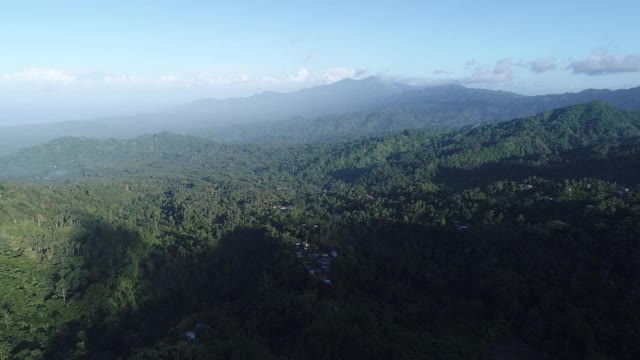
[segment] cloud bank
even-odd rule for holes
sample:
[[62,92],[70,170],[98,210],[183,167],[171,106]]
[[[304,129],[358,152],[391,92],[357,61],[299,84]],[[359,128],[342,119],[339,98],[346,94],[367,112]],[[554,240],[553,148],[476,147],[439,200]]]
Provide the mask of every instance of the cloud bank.
[[35,68],[31,68],[9,73],[1,74],[0,79],[7,81],[34,83],[68,84],[77,80],[76,76],[57,69]]
[[120,73],[105,73],[93,71],[73,71],[50,68],[29,68],[13,72],[0,73],[0,88],[11,89],[28,89],[53,91],[57,90],[90,89],[111,89],[117,87],[137,89],[145,88],[220,88],[244,86],[248,88],[254,87],[259,88],[264,87],[287,88],[303,87],[331,83],[347,78],[360,78],[365,75],[365,71],[349,67],[337,67],[316,71],[312,71],[305,67],[301,67],[293,73],[279,75],[250,72],[239,72],[234,74],[198,73],[168,73],[155,76]]
[[548,59],[533,61],[528,62],[527,64],[530,70],[536,73],[543,73],[548,71],[555,70],[557,67],[557,62],[556,58],[548,58]]
[[475,68],[472,72],[470,76],[460,78],[456,81],[463,84],[490,83],[498,83],[507,82],[512,80],[512,68],[513,64],[512,59],[506,58],[496,62],[493,69],[481,66]]
[[586,59],[571,62],[568,68],[575,74],[582,74],[594,76],[618,73],[623,73],[640,72],[640,54],[636,53],[625,55],[611,55],[604,51],[598,51],[590,54],[590,56]]

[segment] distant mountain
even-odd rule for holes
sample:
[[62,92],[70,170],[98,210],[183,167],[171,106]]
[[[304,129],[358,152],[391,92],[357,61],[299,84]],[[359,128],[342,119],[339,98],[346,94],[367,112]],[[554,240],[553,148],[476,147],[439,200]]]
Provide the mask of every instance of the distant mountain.
[[[184,130],[215,126],[223,126],[284,120],[298,117],[309,118],[330,114],[350,113],[375,108],[390,101],[394,95],[417,88],[406,84],[388,82],[378,77],[370,77],[360,80],[346,79],[327,85],[319,86],[288,93],[265,92],[248,97],[223,99],[203,99],[174,108],[158,114],[150,114],[136,117],[136,126],[156,130]],[[131,119],[123,119],[119,122],[130,122]]]
[[[576,93],[552,94],[547,95],[527,96],[505,91],[467,88],[460,85],[446,85],[442,86],[411,89],[393,96],[392,104],[408,104],[438,102],[450,102],[500,104],[516,108],[520,107],[522,111],[532,111],[539,112],[561,107],[598,100],[602,100],[622,109],[632,110],[640,108],[640,87],[617,90],[605,90],[589,89]],[[535,110],[536,105],[540,111]]]
[[608,177],[616,172],[601,170],[607,168],[606,163],[594,169],[589,164],[605,154],[614,153],[632,141],[640,143],[640,112],[622,110],[603,102],[598,101],[549,111],[530,117],[441,134],[425,131],[412,131],[370,139],[364,139],[330,145],[314,144],[289,146],[277,145],[223,145],[203,138],[165,133],[128,140],[96,140],[72,138],[59,139],[47,144],[23,150],[4,158],[0,158],[0,174],[5,177],[56,179],[79,177],[98,178],[110,177],[125,178],[139,174],[151,173],[155,176],[167,176],[185,170],[188,174],[200,171],[212,172],[257,173],[264,171],[266,164],[283,172],[339,173],[349,171],[349,179],[353,180],[353,174],[379,180],[374,174],[384,169],[390,174],[386,175],[443,179],[452,184],[504,175],[507,170],[493,171],[492,164],[503,164],[517,179],[518,173],[535,175],[538,167],[545,167],[546,172],[557,164],[559,171],[581,160],[581,170],[573,172]]
[[263,122],[271,122],[296,118],[312,119],[318,116],[329,114],[351,113],[376,108],[391,101],[392,96],[417,88],[406,84],[387,82],[377,77],[370,77],[360,80],[346,79],[327,85],[318,86],[289,93],[265,92],[244,98],[216,99],[203,99],[161,112],[97,119],[87,122],[66,122],[37,125],[30,125],[2,128],[0,135],[0,155],[7,154],[23,147],[31,146],[65,136],[75,136],[96,138],[115,137],[125,138],[162,131],[187,132],[198,134],[200,129]]
[[0,127],[0,156],[8,154],[21,148],[41,144],[57,138],[70,136],[77,137],[107,138],[114,137],[126,137],[131,135],[124,126],[120,127],[95,121],[68,121],[55,123],[33,124],[14,126]]
[[333,141],[375,136],[410,129],[447,129],[476,126],[481,124],[528,116],[553,109],[596,100],[604,100],[622,109],[640,110],[640,87],[623,90],[587,90],[577,93],[536,96],[525,96],[509,92],[469,88],[459,85],[448,85],[428,87],[417,87],[399,83],[388,82],[378,77],[370,77],[361,80],[345,79],[335,83],[287,93],[266,92],[249,97],[220,100],[204,99],[158,113],[96,120],[89,122],[73,122],[5,128],[0,133],[0,155],[7,154],[22,147],[31,146],[64,136],[79,136],[95,138],[115,137],[124,138],[163,131],[169,131],[206,137],[219,142],[234,143],[269,142],[300,143]]
[[417,89],[410,89],[392,97],[391,103],[396,104],[418,103],[433,102],[491,102],[498,103],[524,99],[526,96],[506,91],[468,88],[457,84],[444,85],[429,87],[425,87]]
[[228,142],[278,141],[295,143],[357,138],[395,132],[410,129],[457,128],[529,116],[552,109],[598,100],[606,101],[619,108],[630,110],[640,110],[640,87],[624,90],[587,90],[577,93],[537,96],[525,96],[509,92],[466,88],[459,85],[448,85],[435,87],[407,90],[386,99],[376,109],[352,113],[323,115],[313,119],[299,118],[283,121],[254,124],[250,126],[240,125],[224,128],[199,129],[198,134],[209,136],[217,141]]
[[640,86],[628,89],[612,90],[605,89],[601,90],[597,89],[589,89],[576,93],[569,93],[554,95],[544,95],[528,97],[523,103],[528,104],[533,107],[533,103],[537,105],[538,109],[543,108],[548,111],[550,105],[554,108],[592,101],[599,100],[605,101],[618,108],[629,110],[640,110]]
[[[289,93],[265,92],[244,98],[234,98],[221,100],[211,99],[205,99],[183,105],[173,110],[178,113],[188,112],[215,115],[240,113],[247,111],[255,111],[261,114],[265,111],[269,112],[272,107],[276,108],[278,114],[291,114],[288,116],[316,116],[320,114],[360,110],[379,105],[379,101],[387,101],[392,96],[416,88],[409,85],[387,82],[378,77],[370,77],[360,80],[344,79],[331,84],[314,87]],[[241,117],[245,115],[234,115]]]

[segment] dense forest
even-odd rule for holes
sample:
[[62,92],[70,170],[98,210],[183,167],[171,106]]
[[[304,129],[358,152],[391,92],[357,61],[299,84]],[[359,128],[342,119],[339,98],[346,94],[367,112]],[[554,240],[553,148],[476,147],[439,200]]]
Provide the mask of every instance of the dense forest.
[[0,359],[392,359],[635,359],[640,357],[640,156],[640,112],[624,110],[599,101],[562,108],[514,120],[459,130],[420,129],[332,143],[285,144],[281,143],[222,144],[200,137],[163,133],[126,140],[63,138],[0,158],[0,308]]

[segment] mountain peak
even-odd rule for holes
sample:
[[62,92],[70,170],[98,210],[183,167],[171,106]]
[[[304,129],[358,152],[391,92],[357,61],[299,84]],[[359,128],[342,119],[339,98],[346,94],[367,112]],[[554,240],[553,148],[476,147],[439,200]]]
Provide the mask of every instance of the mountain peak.
[[367,82],[384,82],[384,81],[381,77],[371,75],[373,76],[368,76],[364,78],[355,78],[349,77],[339,80],[333,83],[341,83],[358,82],[362,83]]
[[323,86],[330,87],[336,87],[345,86],[354,87],[361,86],[384,85],[390,84],[381,78],[381,77],[373,76],[363,78],[359,79],[351,78],[352,77],[342,79],[332,83]]

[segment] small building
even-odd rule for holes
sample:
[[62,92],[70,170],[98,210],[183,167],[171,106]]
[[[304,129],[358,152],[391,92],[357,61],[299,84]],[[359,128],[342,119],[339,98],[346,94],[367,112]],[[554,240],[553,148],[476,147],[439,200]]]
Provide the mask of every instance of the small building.
[[618,194],[621,195],[627,194],[630,190],[629,188],[623,188],[617,191]]
[[186,331],[184,334],[184,336],[188,338],[188,339],[195,340],[197,336],[195,331]]

